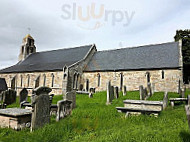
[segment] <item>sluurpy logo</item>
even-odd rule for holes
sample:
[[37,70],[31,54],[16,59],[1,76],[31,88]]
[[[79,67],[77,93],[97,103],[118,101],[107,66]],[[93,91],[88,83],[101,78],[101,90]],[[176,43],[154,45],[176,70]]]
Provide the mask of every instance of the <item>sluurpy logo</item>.
[[[72,5],[66,4],[62,5],[62,12],[61,18],[65,20],[76,20],[80,22],[77,25],[81,28],[89,30],[95,30],[102,27],[103,26],[107,23],[111,23],[112,26],[117,26],[115,25],[121,23],[123,27],[129,26],[135,14],[135,12],[134,11],[130,13],[128,11],[114,10],[108,10],[104,7],[106,6],[102,4],[98,7],[96,7],[96,4],[94,3],[91,4],[86,7],[79,6],[75,3],[71,4]],[[96,9],[97,8],[99,8],[99,11]],[[85,24],[86,22],[88,25],[88,26]],[[89,23],[87,23],[88,21]],[[90,23],[90,25],[88,24]],[[91,22],[92,21],[94,22]]]

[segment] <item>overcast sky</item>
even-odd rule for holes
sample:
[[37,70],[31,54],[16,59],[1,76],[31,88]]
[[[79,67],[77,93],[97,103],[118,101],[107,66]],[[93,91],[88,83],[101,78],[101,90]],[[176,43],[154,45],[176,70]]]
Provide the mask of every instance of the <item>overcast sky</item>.
[[[177,29],[190,29],[190,0],[119,0],[87,0],[79,0],[75,1],[69,0],[18,0],[15,1],[11,0],[0,0],[0,50],[1,54],[0,59],[0,69],[17,63],[21,44],[24,36],[29,33],[33,36],[38,51],[50,50],[91,44],[95,43],[98,50],[103,50],[136,46],[141,45],[161,43],[174,41],[173,38]],[[29,27],[32,30],[28,30]]]

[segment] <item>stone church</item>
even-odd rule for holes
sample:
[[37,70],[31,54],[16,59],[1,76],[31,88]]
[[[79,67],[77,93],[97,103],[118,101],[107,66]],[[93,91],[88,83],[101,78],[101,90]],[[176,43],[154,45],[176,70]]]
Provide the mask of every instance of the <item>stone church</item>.
[[36,50],[35,42],[32,36],[28,34],[23,40],[20,51],[19,57],[19,61],[17,64],[4,69],[0,70],[0,77],[5,79],[9,88],[15,89],[18,93],[22,88],[26,88],[31,93],[34,88],[41,86],[50,86],[55,94],[61,94],[73,90],[83,90],[88,91],[90,87],[96,88],[96,91],[102,91],[106,90],[106,85],[109,80],[111,80],[112,85],[118,86],[122,90],[124,85],[127,86],[127,90],[138,90],[140,85],[147,86],[148,82],[153,83],[156,91],[166,91],[177,92],[179,84],[183,82],[182,44],[182,41],[151,45],[137,47],[116,49],[113,50],[97,51],[95,44],[71,48],[66,48],[57,50],[38,52]]

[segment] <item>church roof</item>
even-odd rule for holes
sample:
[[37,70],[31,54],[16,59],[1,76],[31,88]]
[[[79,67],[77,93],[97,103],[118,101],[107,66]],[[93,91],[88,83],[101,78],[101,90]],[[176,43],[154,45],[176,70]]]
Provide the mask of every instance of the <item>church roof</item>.
[[44,71],[48,71],[63,70],[64,65],[65,66],[69,66],[85,58],[85,57],[88,53],[92,47],[94,45],[86,45],[88,46],[84,46],[72,48],[62,49],[49,51],[41,52],[37,52],[30,55],[24,60],[21,62],[16,64],[16,65],[0,70],[0,73],[12,73],[25,72]]
[[160,44],[154,45],[150,45],[137,47],[129,48],[123,48],[114,50],[100,51],[96,53],[88,64],[85,70],[85,71],[89,72],[94,71],[115,71],[130,70],[157,69],[174,68],[178,68],[180,67],[179,62],[179,56],[180,58],[179,49],[179,43],[177,42],[171,42],[169,43]]

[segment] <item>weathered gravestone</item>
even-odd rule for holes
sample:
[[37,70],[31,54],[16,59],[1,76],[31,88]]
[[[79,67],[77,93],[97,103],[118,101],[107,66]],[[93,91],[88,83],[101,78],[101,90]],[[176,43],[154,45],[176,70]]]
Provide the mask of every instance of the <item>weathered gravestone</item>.
[[190,105],[190,95],[188,95],[188,105]]
[[9,105],[14,103],[15,101],[16,103],[16,96],[17,92],[14,90],[10,89],[6,91],[3,91],[2,94],[2,99],[1,103],[2,101],[2,106],[1,107],[5,108],[3,106]]
[[89,94],[89,98],[93,98],[93,93],[91,91]]
[[163,109],[167,109],[166,108],[168,104],[168,92],[165,92],[163,102]]
[[2,98],[1,92],[4,91],[8,90],[8,88],[6,82],[4,78],[0,78],[0,100],[1,102]]
[[140,99],[140,100],[144,100],[144,89],[142,85],[140,86],[139,87]]
[[152,92],[151,83],[148,83],[147,86],[148,96],[152,96]]
[[32,101],[32,116],[31,127],[31,131],[32,131],[38,128],[42,127],[46,124],[50,122],[50,107],[49,94],[52,90],[51,88],[45,87],[38,87],[40,88],[36,88],[34,91],[35,96],[34,97]]
[[28,92],[26,88],[23,88],[20,93],[19,95],[19,99],[20,103],[24,101],[27,101],[28,96]]
[[119,97],[119,88],[116,86],[114,86],[114,96],[117,100]]
[[72,101],[72,109],[76,108],[76,92],[74,91],[70,91],[72,92],[67,92],[64,96],[64,100],[67,100]]
[[58,106],[57,112],[56,121],[60,121],[58,120],[62,119],[67,116],[71,114],[72,110],[72,105],[71,107],[72,101],[66,100],[62,100],[57,102],[57,108]]
[[123,91],[123,96],[126,96],[127,94],[127,88],[128,87],[124,86]]
[[181,91],[181,98],[185,98],[185,90],[184,87]]
[[146,98],[147,100],[149,96],[148,95],[147,88],[145,86],[144,91],[144,101]]
[[106,103],[107,105],[111,104],[111,103],[114,98],[114,93],[113,89],[114,90],[112,85],[111,87],[111,82],[109,81],[107,84],[107,102]]
[[185,107],[187,119],[188,120],[189,130],[190,128],[190,105],[186,105]]

